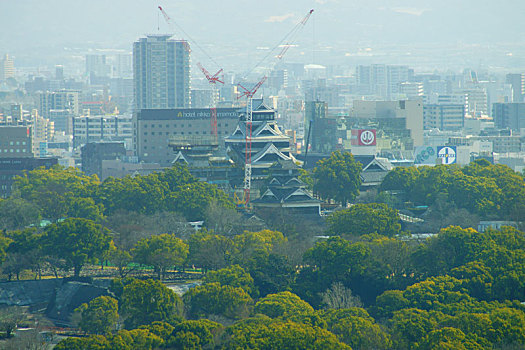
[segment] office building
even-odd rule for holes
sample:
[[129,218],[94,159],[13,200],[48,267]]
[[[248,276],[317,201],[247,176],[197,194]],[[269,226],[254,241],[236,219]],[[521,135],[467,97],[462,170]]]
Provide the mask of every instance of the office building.
[[134,93],[135,110],[150,109],[190,108],[190,51],[188,41],[170,39],[171,35],[149,35],[145,38],[140,38],[133,46]]
[[108,77],[111,71],[111,67],[106,61],[106,56],[104,55],[89,54],[85,56],[86,61],[86,66],[85,71],[87,76],[91,76],[93,75],[97,77]]
[[371,101],[355,100],[353,103],[353,108],[350,119],[357,119],[354,121],[360,128],[367,125],[362,122],[370,121],[377,124],[377,128],[385,131],[393,137],[406,138],[411,139],[411,146],[406,142],[406,148],[411,149],[415,146],[421,146],[423,143],[423,104],[422,100],[377,101]]
[[400,84],[411,81],[413,74],[413,70],[406,66],[376,64],[368,66],[359,65],[356,69],[356,80],[358,93],[366,95],[376,95],[387,99],[396,98],[400,91]]
[[[135,154],[138,158],[138,160],[147,163],[157,163],[163,166],[169,166],[174,159],[175,155],[173,149],[169,145],[171,138],[183,136],[198,139],[202,136],[209,137],[212,131],[211,122],[211,109],[144,109],[138,111],[133,114],[133,145]],[[224,137],[231,134],[235,129],[239,118],[238,109],[234,108],[216,108],[217,120],[218,142],[221,149],[224,149]]]
[[408,99],[422,99],[424,94],[424,90],[423,83],[419,82],[404,82],[399,84],[399,95],[403,96]]
[[39,114],[46,118],[50,117],[50,110],[67,110],[70,114],[75,115],[79,115],[80,109],[80,94],[78,91],[74,91],[62,90],[63,91],[43,92],[39,94],[38,108]]
[[328,103],[321,101],[309,101],[305,103],[305,119],[304,126],[305,130],[304,141],[305,146],[304,153],[307,147],[310,152],[321,153],[329,153],[335,150],[336,128],[336,119],[332,118],[328,118]]
[[31,131],[31,127],[27,126],[0,126],[0,158],[10,158],[14,157],[18,158],[23,157],[33,157]]
[[525,91],[525,74],[507,74],[506,77],[506,83],[511,85],[512,89],[512,102],[519,103],[517,102],[522,102],[524,101]]
[[96,174],[100,178],[102,178],[103,169],[102,164],[104,160],[115,160],[124,158],[126,155],[126,150],[123,142],[95,142],[93,143],[88,143],[82,146],[81,151],[82,171],[88,175]]
[[54,123],[48,119],[38,115],[37,111],[34,110],[31,117],[33,154],[39,157],[43,157],[47,156],[47,147],[48,143],[52,141],[54,134]]
[[438,129],[444,131],[459,131],[464,127],[465,119],[465,105],[461,104],[449,104],[443,103],[441,104],[425,104],[424,106],[423,113],[424,129]]
[[132,78],[133,76],[133,57],[131,53],[127,53],[125,54],[117,54],[116,59],[115,71],[114,72],[115,77],[120,78]]
[[122,141],[127,149],[132,149],[132,115],[112,115],[92,116],[88,115],[73,118],[73,147],[76,148],[85,144],[90,143],[104,141]]
[[501,129],[510,129],[514,131],[520,131],[521,129],[525,129],[525,103],[493,103],[493,117],[496,128]]
[[14,62],[13,58],[6,54],[2,60],[0,60],[0,81],[6,80],[10,78],[14,78],[15,75]]
[[11,195],[13,182],[16,176],[22,176],[24,172],[33,170],[42,167],[49,168],[59,163],[57,158],[45,158],[23,157],[0,157],[0,198],[6,198]]

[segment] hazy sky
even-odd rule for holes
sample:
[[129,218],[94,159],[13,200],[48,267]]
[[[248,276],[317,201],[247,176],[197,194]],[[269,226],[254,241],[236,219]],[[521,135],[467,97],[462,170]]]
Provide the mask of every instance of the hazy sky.
[[[157,33],[159,14],[157,6],[162,5],[176,23],[214,56],[227,61],[230,47],[233,58],[238,59],[240,50],[253,51],[258,47],[271,46],[281,39],[311,7],[316,11],[299,39],[303,51],[314,46],[321,48],[326,46],[354,52],[359,49],[379,45],[413,44],[422,45],[470,43],[485,44],[512,43],[524,43],[525,31],[522,18],[525,11],[525,1],[517,0],[487,1],[473,0],[268,0],[167,0],[163,1],[143,0],[0,0],[0,54],[7,52],[21,53],[58,50],[68,47],[120,48],[130,50],[132,42],[145,33]],[[161,32],[171,31],[160,16]]]

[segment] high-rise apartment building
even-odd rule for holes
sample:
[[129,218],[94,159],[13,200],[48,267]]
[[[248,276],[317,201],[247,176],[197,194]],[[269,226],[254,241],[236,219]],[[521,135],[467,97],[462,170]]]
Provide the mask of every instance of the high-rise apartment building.
[[506,77],[506,83],[511,85],[512,87],[513,92],[512,96],[513,98],[512,102],[523,102],[523,100],[525,96],[525,74],[507,74]]
[[6,54],[2,60],[0,60],[0,81],[7,80],[8,78],[12,78],[15,76],[14,61],[10,56]]
[[170,39],[171,35],[162,35],[149,35],[145,38],[140,38],[133,46],[134,95],[135,110],[147,109],[190,108],[190,49],[187,41]]
[[132,119],[131,115],[104,115],[92,116],[88,115],[73,118],[73,147],[75,148],[88,143],[104,141],[120,141],[125,143],[127,149],[131,149],[132,135]]
[[50,116],[50,110],[67,110],[70,114],[75,115],[79,115],[80,111],[80,93],[77,91],[73,91],[61,90],[63,91],[48,92],[44,92],[39,94],[38,109],[39,113],[46,118]]
[[353,104],[353,108],[351,112],[351,117],[359,119],[366,119],[379,123],[379,128],[392,131],[398,136],[403,136],[403,129],[412,141],[412,146],[421,146],[423,143],[423,104],[422,100],[377,101],[354,100]]
[[438,129],[444,131],[459,131],[464,127],[465,119],[466,109],[464,104],[442,103],[438,104],[425,104],[423,116],[424,124],[424,129]]
[[397,98],[400,91],[400,84],[410,81],[413,76],[413,70],[406,66],[389,65],[379,64],[372,64],[374,65],[367,66],[359,65],[356,69],[356,78],[358,91],[363,94],[368,94],[377,95],[388,99]]
[[88,54],[85,58],[86,58],[86,75],[94,75],[98,77],[105,77],[109,76],[111,70],[111,66],[107,64],[105,55]]
[[525,103],[493,103],[493,115],[494,121],[496,128],[503,129],[507,128],[516,131],[520,131],[521,129],[525,129]]

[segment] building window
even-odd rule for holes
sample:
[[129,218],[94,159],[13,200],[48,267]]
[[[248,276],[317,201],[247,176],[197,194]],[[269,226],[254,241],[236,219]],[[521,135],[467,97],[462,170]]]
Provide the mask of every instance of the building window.
[[144,131],[144,135],[147,135],[149,133],[145,132]]
[[155,135],[155,132],[151,132],[151,135]]

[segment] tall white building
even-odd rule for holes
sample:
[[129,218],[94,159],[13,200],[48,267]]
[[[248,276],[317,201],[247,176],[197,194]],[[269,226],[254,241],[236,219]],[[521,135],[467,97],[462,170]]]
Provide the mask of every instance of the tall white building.
[[127,149],[132,149],[132,115],[118,115],[88,116],[73,117],[73,147],[75,148],[91,142],[108,141],[123,141]]
[[15,76],[14,61],[10,56],[6,54],[2,60],[0,60],[0,81],[6,80]]
[[41,157],[45,156],[45,150],[47,147],[47,143],[53,139],[54,131],[54,122],[50,121],[50,120],[39,115],[37,110],[33,110],[31,115],[32,133],[32,144],[33,152],[36,156]]
[[180,108],[190,108],[190,49],[187,41],[170,39],[171,35],[162,35],[149,35],[145,38],[140,38],[133,46],[134,97],[136,110],[147,109]]

